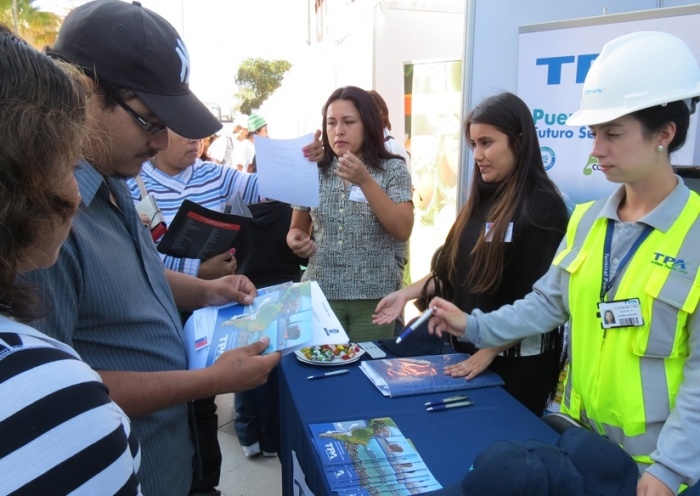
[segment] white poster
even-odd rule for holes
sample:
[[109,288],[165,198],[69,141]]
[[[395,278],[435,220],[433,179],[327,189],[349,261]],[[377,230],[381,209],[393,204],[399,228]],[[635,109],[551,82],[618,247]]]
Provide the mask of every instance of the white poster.
[[[568,206],[606,196],[616,188],[615,184],[608,182],[603,174],[597,170],[597,160],[591,156],[593,141],[586,127],[571,127],[564,125],[568,116],[579,108],[583,82],[590,66],[606,42],[616,37],[636,31],[664,31],[683,39],[691,48],[696,57],[700,61],[700,14],[686,15],[600,24],[560,29],[550,29],[519,34],[518,82],[518,94],[530,107],[539,137],[544,164],[550,176],[565,195]],[[670,158],[673,165],[700,165],[700,148],[697,144],[698,139],[697,112],[691,119],[691,124],[686,145]]]

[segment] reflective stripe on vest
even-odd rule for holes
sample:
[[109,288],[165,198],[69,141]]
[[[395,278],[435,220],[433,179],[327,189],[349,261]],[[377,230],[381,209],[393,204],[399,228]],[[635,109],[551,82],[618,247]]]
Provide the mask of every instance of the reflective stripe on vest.
[[608,296],[609,300],[640,299],[644,325],[637,327],[625,327],[603,331],[596,312],[602,278],[602,255],[607,219],[597,217],[605,202],[601,201],[579,206],[572,216],[566,238],[567,246],[552,262],[569,274],[569,287],[562,290],[568,294],[571,316],[570,371],[565,388],[562,410],[615,440],[639,462],[650,463],[648,456],[655,448],[659,432],[675,404],[675,398],[683,378],[682,368],[688,353],[687,319],[697,306],[700,295],[700,218],[700,197],[692,193],[679,217],[666,233],[655,230],[640,247],[618,278],[618,285]]

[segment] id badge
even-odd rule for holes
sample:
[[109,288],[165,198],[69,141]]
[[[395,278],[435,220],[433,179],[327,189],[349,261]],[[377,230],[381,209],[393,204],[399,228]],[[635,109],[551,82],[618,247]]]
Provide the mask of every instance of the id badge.
[[[513,222],[510,222],[505,233],[503,242],[507,243],[512,242],[513,230]],[[490,232],[493,226],[493,222],[487,222],[485,226],[485,240],[488,242],[492,242],[493,235]]]
[[352,185],[349,196],[349,200],[354,202],[369,203],[365,196],[360,187],[356,185]]
[[643,320],[641,310],[640,302],[638,298],[630,298],[632,299],[603,302],[597,303],[599,311],[598,315],[601,320],[601,325],[603,329],[607,329],[623,327],[634,327],[643,325]]

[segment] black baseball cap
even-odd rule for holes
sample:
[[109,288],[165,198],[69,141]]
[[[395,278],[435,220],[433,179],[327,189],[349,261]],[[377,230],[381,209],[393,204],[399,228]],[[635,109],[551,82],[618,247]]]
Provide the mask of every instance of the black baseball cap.
[[190,64],[187,49],[176,31],[163,17],[144,7],[137,1],[130,3],[119,0],[94,0],[72,10],[65,19],[51,53],[82,67],[101,81],[133,91],[153,113],[168,127],[181,136],[193,139],[199,139],[215,134],[222,126],[210,111],[189,89]]

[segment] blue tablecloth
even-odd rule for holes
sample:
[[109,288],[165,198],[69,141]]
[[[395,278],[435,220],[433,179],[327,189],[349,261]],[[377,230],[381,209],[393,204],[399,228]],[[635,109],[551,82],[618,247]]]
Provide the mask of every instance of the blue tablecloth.
[[323,474],[321,462],[311,442],[308,425],[312,423],[391,417],[405,436],[411,440],[436,479],[444,486],[455,484],[461,480],[478,453],[495,440],[513,440],[536,439],[552,443],[559,437],[552,429],[526,409],[500,387],[469,390],[465,392],[475,404],[468,407],[436,412],[426,412],[424,402],[462,393],[457,392],[390,398],[383,396],[359,368],[359,361],[346,366],[351,371],[347,374],[315,380],[307,380],[307,376],[336,369],[303,364],[292,354],[284,356],[279,366],[280,396],[282,482],[284,495],[293,495],[293,468],[291,451],[295,452],[310,488],[316,496],[333,495]]

